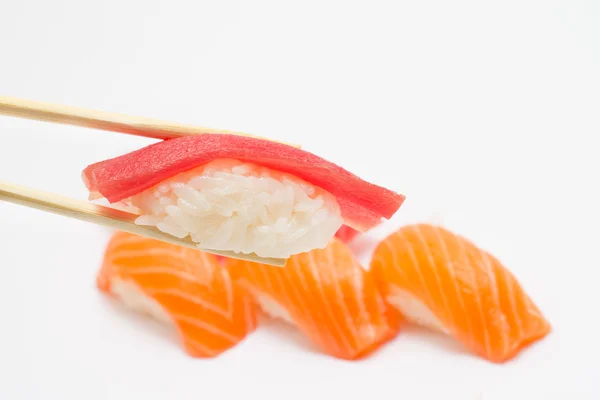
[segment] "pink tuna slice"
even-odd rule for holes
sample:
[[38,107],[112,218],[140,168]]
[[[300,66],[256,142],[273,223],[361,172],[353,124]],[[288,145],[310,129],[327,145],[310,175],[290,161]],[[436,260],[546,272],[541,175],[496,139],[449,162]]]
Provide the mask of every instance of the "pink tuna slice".
[[353,240],[357,235],[361,233],[357,230],[347,225],[342,225],[338,230],[335,235],[338,239],[345,243],[347,243]]
[[205,134],[162,141],[124,155],[90,165],[83,172],[83,179],[90,192],[98,192],[111,203],[115,203],[139,193],[177,174],[205,164],[217,159],[234,159],[259,165],[293,175],[315,186],[322,188],[336,197],[345,224],[362,232],[374,227],[384,218],[390,219],[403,203],[405,196],[365,181],[339,166],[309,152],[280,143],[244,136],[220,134]]

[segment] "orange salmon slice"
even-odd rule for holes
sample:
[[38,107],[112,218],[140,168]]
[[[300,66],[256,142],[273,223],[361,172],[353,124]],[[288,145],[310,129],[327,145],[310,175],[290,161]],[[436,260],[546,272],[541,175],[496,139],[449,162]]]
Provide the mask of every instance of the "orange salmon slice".
[[217,257],[211,254],[123,232],[117,232],[110,239],[97,280],[97,284],[100,290],[120,300],[133,310],[153,317],[176,328],[187,353],[194,357],[214,357],[231,348],[241,341],[255,329],[256,321],[252,301],[247,292],[232,280],[228,271],[220,266]]
[[428,224],[416,224],[404,227],[389,236],[378,245],[373,255],[371,269],[387,302],[397,308],[408,320],[451,335],[472,351],[493,362],[504,362],[515,356],[519,351],[531,343],[544,337],[551,331],[551,326],[509,270],[496,258],[466,239],[440,227]]
[[332,239],[327,247],[292,256],[283,268],[278,268],[239,260],[227,259],[227,265],[234,278],[250,291],[255,300],[267,314],[284,319],[295,326],[325,353],[341,359],[352,360],[367,355],[398,333],[400,316],[394,309],[386,305],[370,273],[366,271],[355,258],[349,248],[338,239]]

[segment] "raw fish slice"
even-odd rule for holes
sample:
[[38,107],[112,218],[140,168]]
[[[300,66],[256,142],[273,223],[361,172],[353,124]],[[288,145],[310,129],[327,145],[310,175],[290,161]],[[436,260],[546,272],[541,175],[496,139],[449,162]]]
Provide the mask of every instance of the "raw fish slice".
[[258,139],[233,135],[200,135],[169,140],[157,143],[119,157],[104,161],[88,166],[83,173],[84,181],[91,193],[98,192],[112,203],[118,202],[137,194],[173,176],[218,159],[232,159],[256,164],[277,171],[290,174],[326,191],[335,197],[340,207],[342,216],[346,224],[362,232],[374,226],[383,218],[391,218],[403,203],[404,196],[365,181],[337,165],[313,154],[284,144]]
[[347,243],[353,240],[360,232],[357,230],[347,225],[342,225],[338,230],[335,235],[335,237],[342,241],[342,242]]
[[291,257],[284,268],[274,268],[269,266],[237,260],[227,259],[227,265],[233,277],[250,291],[256,301],[267,314],[284,319],[295,325],[316,345],[324,352],[339,358],[351,360],[358,358],[374,350],[397,333],[399,326],[399,315],[394,309],[386,305],[370,273],[365,271],[346,246],[340,240],[332,239],[326,248],[296,255]]
[[522,348],[548,334],[551,329],[550,325],[511,273],[494,257],[467,240],[443,228],[427,224],[417,224],[404,227],[388,237],[379,244],[374,253],[371,268],[380,287],[388,302],[396,307],[410,320],[453,336],[471,350],[493,362],[503,362],[515,356]]
[[252,309],[252,302],[246,291],[232,280],[227,270],[219,266],[218,258],[210,254],[123,232],[116,232],[109,242],[97,280],[97,285],[102,291],[120,299],[128,306],[136,311],[153,316],[161,321],[176,326],[188,354],[195,357],[213,357],[229,349],[244,339],[255,327],[255,316]]

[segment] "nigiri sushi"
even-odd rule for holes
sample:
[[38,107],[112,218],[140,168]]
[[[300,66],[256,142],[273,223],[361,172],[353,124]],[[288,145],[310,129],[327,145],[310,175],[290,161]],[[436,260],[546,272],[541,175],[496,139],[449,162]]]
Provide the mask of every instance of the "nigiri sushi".
[[414,224],[402,228],[382,241],[374,251],[371,268],[387,302],[395,307],[408,319],[416,323],[453,336],[474,352],[493,362],[503,362],[513,357],[523,348],[548,334],[552,327],[511,273],[493,256],[466,239],[440,227],[428,224]]
[[194,357],[213,357],[231,348],[244,339],[257,326],[252,301],[247,292],[232,280],[227,270],[219,266],[217,258],[211,254],[123,232],[117,232],[110,239],[97,280],[97,285],[100,290],[118,299],[134,311],[151,316],[164,323],[175,327],[178,332],[187,353]]
[[209,250],[230,251],[240,254],[254,254],[264,258],[284,258],[317,248],[324,248],[343,223],[360,231],[366,230],[377,224],[384,218],[391,218],[404,201],[404,196],[365,181],[342,168],[311,153],[281,143],[234,135],[209,134],[163,141],[122,156],[87,166],[82,175],[93,199],[104,197],[110,202],[128,206],[140,215],[135,223],[155,227],[164,232],[180,238],[189,237],[202,248]]
[[298,327],[322,351],[338,358],[350,360],[366,355],[394,336],[398,332],[400,320],[399,315],[394,309],[386,305],[370,273],[364,270],[346,245],[333,237],[326,249],[318,249],[291,257],[283,268],[276,268],[266,265],[231,259],[227,259],[226,265],[235,280],[248,289],[259,306],[269,316],[282,319]]

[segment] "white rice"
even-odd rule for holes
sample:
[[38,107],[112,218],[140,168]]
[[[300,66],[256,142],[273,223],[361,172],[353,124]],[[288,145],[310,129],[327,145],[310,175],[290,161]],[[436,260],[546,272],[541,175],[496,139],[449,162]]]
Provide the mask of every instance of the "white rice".
[[270,296],[263,294],[259,294],[253,297],[258,303],[262,311],[270,317],[276,319],[282,319],[290,324],[295,325],[290,314],[287,309],[282,306],[272,298]]
[[111,293],[122,301],[126,307],[137,313],[150,316],[159,321],[166,324],[173,324],[172,320],[165,309],[154,300],[146,295],[133,283],[118,278],[114,278],[111,284]]
[[398,310],[410,321],[414,323],[428,328],[432,330],[444,333],[448,333],[448,331],[441,322],[426,305],[415,296],[409,292],[394,286],[392,286],[387,298],[388,303],[392,305]]
[[210,163],[179,174],[129,199],[128,203],[136,208],[140,215],[135,222],[139,225],[156,226],[159,230],[180,238],[189,237],[202,248],[248,254],[253,253],[261,257],[284,258],[317,248],[324,248],[343,222],[336,199],[331,194],[296,177],[256,165],[235,160],[217,160]]

